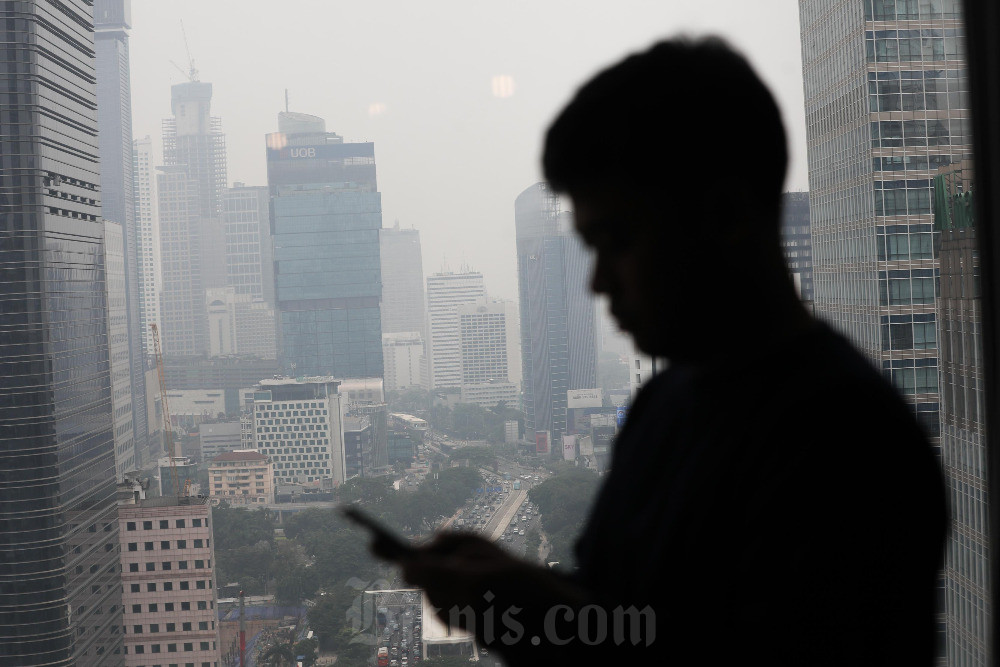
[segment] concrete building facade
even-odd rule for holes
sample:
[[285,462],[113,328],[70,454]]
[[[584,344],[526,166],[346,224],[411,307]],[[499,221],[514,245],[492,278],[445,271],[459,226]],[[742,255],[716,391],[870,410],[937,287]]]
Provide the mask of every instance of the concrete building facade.
[[223,500],[232,505],[248,505],[268,503],[274,503],[274,466],[269,457],[253,450],[237,450],[220,454],[213,458],[209,467],[209,500],[216,505]]
[[194,79],[171,87],[172,117],[163,121],[163,149],[164,165],[157,177],[159,209],[162,284],[161,303],[161,340],[165,355],[202,355],[209,351],[205,290],[226,286],[225,227],[222,221],[223,201],[226,183],[226,147],[220,119],[211,115],[212,84]]
[[461,357],[461,400],[492,408],[501,402],[512,409],[520,406],[521,363],[519,346],[520,340],[516,305],[512,302],[484,299],[457,307]]
[[217,597],[211,507],[205,498],[171,496],[140,500],[120,506],[118,522],[121,560],[121,598],[124,614],[125,663],[127,667],[150,667],[154,665],[183,664],[218,667],[221,657],[216,607]]
[[419,332],[383,333],[384,378],[386,390],[399,390],[414,387],[427,387],[425,372],[426,360],[424,340]]
[[240,422],[218,422],[210,423],[204,422],[199,425],[200,455],[202,461],[210,461],[221,454],[242,449],[242,427]]
[[147,136],[133,140],[133,169],[137,254],[139,277],[139,313],[140,329],[144,353],[148,356],[154,349],[150,324],[159,324],[160,272],[159,228],[157,210],[156,181],[154,174],[151,137]]
[[462,361],[461,338],[458,314],[458,307],[487,297],[482,273],[465,270],[459,273],[442,272],[427,277],[428,318],[431,384],[432,388],[459,388],[462,383]]
[[257,386],[246,408],[251,420],[252,448],[273,460],[275,485],[294,484],[321,487],[325,479],[336,485],[344,482],[346,478],[343,420],[344,407],[338,390],[340,381],[329,377],[307,377],[300,379],[281,379],[263,380]]

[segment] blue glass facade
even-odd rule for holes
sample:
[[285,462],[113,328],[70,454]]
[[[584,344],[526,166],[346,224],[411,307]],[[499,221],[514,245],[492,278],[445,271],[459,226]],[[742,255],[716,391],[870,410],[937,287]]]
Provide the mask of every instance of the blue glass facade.
[[381,200],[375,180],[374,147],[371,143],[345,144],[336,134],[335,133],[279,134],[268,137],[268,177],[271,194],[275,295],[277,309],[279,361],[283,370],[294,375],[331,375],[337,377],[381,377],[383,373],[380,308],[381,288],[379,233],[381,226]]

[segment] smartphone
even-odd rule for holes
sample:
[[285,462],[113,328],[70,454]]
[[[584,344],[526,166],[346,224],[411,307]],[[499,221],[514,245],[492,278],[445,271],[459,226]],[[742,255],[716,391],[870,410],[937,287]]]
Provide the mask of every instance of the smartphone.
[[390,560],[399,561],[414,552],[414,547],[402,538],[354,505],[348,505],[341,508],[343,515],[356,524],[369,530],[374,538],[374,547],[381,555]]

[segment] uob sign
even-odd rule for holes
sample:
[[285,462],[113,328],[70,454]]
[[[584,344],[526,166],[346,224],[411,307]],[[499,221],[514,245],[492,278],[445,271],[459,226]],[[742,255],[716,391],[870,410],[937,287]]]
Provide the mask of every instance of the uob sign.
[[289,148],[290,152],[290,157],[295,158],[312,158],[316,156],[316,151],[315,147],[304,147],[294,148]]

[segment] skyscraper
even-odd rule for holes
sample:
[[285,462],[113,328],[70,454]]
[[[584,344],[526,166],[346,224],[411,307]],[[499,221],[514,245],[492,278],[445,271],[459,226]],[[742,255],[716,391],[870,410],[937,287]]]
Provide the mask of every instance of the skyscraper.
[[381,281],[379,234],[381,227],[381,197],[377,187],[373,143],[347,143],[337,134],[325,131],[325,121],[307,114],[283,112],[279,114],[279,132],[267,136],[267,162],[272,211],[275,294],[277,311],[279,360],[283,369],[295,375],[332,375],[336,377],[383,377],[380,305]]
[[129,366],[126,370],[130,383],[129,405],[116,406],[122,421],[129,419],[131,434],[126,437],[143,449],[149,433],[145,410],[145,361],[140,312],[140,278],[138,251],[138,231],[135,217],[129,48],[128,30],[131,26],[131,0],[97,0],[94,5],[99,144],[101,164],[101,200],[103,217],[121,225],[126,335],[123,340],[128,355],[119,361]]
[[510,301],[481,299],[475,302],[461,305],[457,307],[461,358],[461,401],[475,403],[491,409],[501,402],[507,407],[518,409],[520,402],[521,381],[520,342],[517,324],[516,304]]
[[[971,157],[971,117],[959,0],[933,2],[804,0],[799,3],[807,128],[814,299],[814,313],[842,332],[874,362],[908,400],[936,446],[940,443],[939,359],[936,335],[938,311],[934,286],[940,274],[932,212],[933,180],[939,169]],[[969,616],[952,614],[969,601],[956,605],[953,601],[967,592],[947,584],[946,643],[949,665],[982,664],[969,657],[985,631],[968,631]],[[949,556],[971,557],[975,545],[954,531]]]
[[236,295],[248,295],[253,300],[261,300],[274,307],[273,261],[270,234],[270,206],[268,188],[264,186],[250,186],[237,182],[223,192],[223,217],[225,240],[225,253],[226,287],[232,287]]
[[482,273],[466,270],[459,273],[437,273],[427,277],[427,290],[429,342],[431,384],[432,388],[459,388],[462,383],[462,359],[460,322],[457,308],[462,305],[473,303],[486,296]]
[[139,306],[140,328],[143,345],[144,354],[149,355],[154,349],[150,324],[160,324],[159,316],[160,266],[159,239],[159,228],[157,216],[155,180],[154,176],[152,154],[152,141],[148,135],[142,139],[133,140],[133,168],[135,212],[137,231],[137,251],[139,274]]
[[[127,300],[123,231],[121,224],[105,219],[104,224],[105,237],[104,254],[106,301],[108,321],[108,340],[114,424],[115,458],[116,480],[121,484],[125,479],[125,474],[136,469],[136,450],[142,451],[144,447],[137,447],[133,429],[133,411]],[[145,410],[143,405],[134,408]]]
[[[175,356],[197,356],[209,352],[208,321],[206,302],[206,270],[203,254],[205,223],[198,210],[199,185],[184,166],[159,167],[156,178],[159,216],[162,285],[160,295],[161,341],[164,353]],[[216,264],[221,263],[216,255]]]
[[225,286],[226,273],[224,225],[222,221],[223,200],[226,183],[226,148],[220,118],[211,116],[212,83],[197,81],[197,72],[192,71],[191,80],[171,87],[172,117],[163,121],[163,148],[164,166],[157,178],[162,284],[161,300],[162,340],[164,353],[172,355],[200,355],[209,352],[205,290]]
[[809,192],[786,192],[782,198],[781,243],[788,268],[800,298],[804,302],[810,305],[813,300],[813,289],[811,243],[809,207]]
[[386,387],[392,389],[421,385],[426,386],[430,380],[428,339],[422,258],[419,231],[415,229],[400,229],[398,222],[393,227],[380,229],[380,252],[383,288],[382,299],[382,329]]
[[423,269],[419,231],[415,229],[401,229],[397,222],[394,227],[380,229],[380,251],[383,287],[382,310],[382,334],[416,332],[425,335],[426,319]]
[[945,560],[945,609],[947,617],[947,659],[949,665],[987,665],[992,653],[989,640],[992,612],[988,528],[988,487],[984,412],[986,408],[983,373],[982,307],[980,301],[980,265],[973,205],[974,183],[971,162],[943,167],[935,179],[934,218],[941,274],[937,313],[936,340],[940,362],[940,410],[942,463],[949,482],[952,528]]
[[559,198],[541,182],[524,190],[515,200],[515,218],[518,267],[523,395],[527,437],[538,442],[535,435],[545,433],[545,442],[561,443],[561,436],[566,430],[567,390],[596,388],[595,301],[588,291],[590,260],[583,246],[573,233],[571,215],[562,210]]
[[938,358],[935,344],[913,337],[935,321],[935,284],[939,263],[934,255],[931,180],[938,167],[959,161],[971,153],[968,95],[958,0],[928,3],[806,0],[800,3],[800,13],[807,130],[815,312],[850,338],[914,405],[918,418],[938,444]]
[[4,444],[0,458],[0,650],[3,665],[121,665],[121,620],[113,422],[105,286],[92,3],[81,0],[64,0],[58,4],[38,1],[0,2],[7,68],[0,68],[0,146],[0,262],[4,271],[2,348],[0,352],[0,429]]

